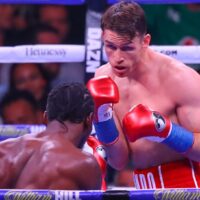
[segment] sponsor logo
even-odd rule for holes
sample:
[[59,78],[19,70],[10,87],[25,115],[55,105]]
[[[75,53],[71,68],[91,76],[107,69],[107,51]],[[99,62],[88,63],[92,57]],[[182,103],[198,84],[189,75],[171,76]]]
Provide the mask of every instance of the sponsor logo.
[[159,52],[170,56],[176,56],[178,53],[178,51],[176,50],[162,50]]
[[28,191],[9,191],[5,193],[4,198],[6,200],[52,200],[52,194],[43,194],[38,192]]
[[164,118],[158,113],[154,112],[153,111],[153,116],[155,127],[158,132],[161,132],[165,129],[166,125]]
[[65,49],[59,48],[61,49],[45,48],[30,47],[26,47],[25,52],[26,56],[29,57],[45,56],[57,56],[64,57],[66,56],[66,52]]
[[55,191],[55,200],[81,200],[79,191]]
[[101,29],[99,28],[88,28],[86,44],[87,45],[86,52],[86,72],[89,73],[94,73],[96,70],[101,64]]
[[193,191],[178,189],[170,189],[168,190],[155,190],[153,195],[155,200],[170,200],[168,199],[173,200],[199,200],[200,198],[200,191],[194,190]]

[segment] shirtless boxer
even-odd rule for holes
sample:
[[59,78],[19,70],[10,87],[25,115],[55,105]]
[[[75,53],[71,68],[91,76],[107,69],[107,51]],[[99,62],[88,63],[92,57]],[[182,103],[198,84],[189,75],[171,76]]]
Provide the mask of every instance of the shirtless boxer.
[[90,154],[84,153],[81,149],[91,131],[92,117],[94,106],[93,100],[87,89],[81,83],[75,83],[71,84],[64,84],[54,89],[49,94],[46,109],[46,114],[48,122],[46,130],[40,133],[34,134],[28,134],[15,139],[10,139],[0,142],[0,188],[6,188],[10,189],[14,188],[19,189],[62,189],[77,190],[100,189],[101,185],[101,171],[95,158]]
[[136,188],[169,188],[200,187],[200,175],[199,164],[193,161],[200,161],[200,144],[199,140],[200,124],[200,77],[194,70],[180,62],[170,57],[154,51],[149,47],[150,43],[151,37],[146,31],[146,25],[144,13],[141,7],[135,3],[122,1],[111,6],[104,14],[101,21],[102,37],[109,62],[96,70],[95,77],[88,82],[88,87],[94,98],[95,102],[95,113],[94,123],[98,137],[106,145],[108,162],[116,169],[121,169],[126,165],[130,155],[133,160],[134,166],[134,179]]

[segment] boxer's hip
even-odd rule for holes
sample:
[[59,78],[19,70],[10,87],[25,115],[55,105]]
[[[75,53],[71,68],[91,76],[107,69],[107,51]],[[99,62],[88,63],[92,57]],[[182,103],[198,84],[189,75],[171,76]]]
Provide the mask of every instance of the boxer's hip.
[[138,189],[145,189],[166,188],[196,188],[200,187],[200,164],[187,159],[176,161],[168,163],[142,170],[134,170],[134,179],[135,187]]

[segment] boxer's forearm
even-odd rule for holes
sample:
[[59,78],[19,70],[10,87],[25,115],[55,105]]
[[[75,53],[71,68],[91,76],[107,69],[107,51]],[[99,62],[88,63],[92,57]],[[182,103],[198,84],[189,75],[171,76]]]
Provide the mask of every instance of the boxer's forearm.
[[109,165],[113,167],[114,169],[119,170],[123,169],[125,167],[129,160],[129,153],[128,146],[124,138],[120,137],[119,137],[118,141],[114,144],[109,146],[106,146],[106,149],[107,157]]
[[191,149],[184,154],[184,155],[190,159],[195,161],[200,162],[200,133],[194,133],[194,143]]

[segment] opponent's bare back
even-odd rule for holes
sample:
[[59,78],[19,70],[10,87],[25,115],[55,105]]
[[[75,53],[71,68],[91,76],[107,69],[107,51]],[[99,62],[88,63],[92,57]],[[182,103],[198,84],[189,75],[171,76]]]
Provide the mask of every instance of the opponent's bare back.
[[[78,83],[71,83],[69,84],[62,84],[52,89],[48,96],[46,110],[47,127],[45,131],[37,134],[33,134],[25,135],[15,139],[10,139],[0,142],[0,188],[5,188],[10,189],[14,188],[33,189],[85,189],[100,189],[101,185],[101,171],[96,159],[93,155],[82,152],[82,148],[92,130],[92,114],[94,109],[94,105],[92,97],[84,84]],[[93,177],[89,175],[93,173]]]
[[[52,133],[46,131],[36,135],[27,135],[23,137],[15,139],[10,139],[0,143],[0,165],[1,169],[0,176],[1,177],[0,188],[21,188],[36,189],[40,188],[47,189],[53,188],[62,189],[77,189],[86,188],[90,189],[94,183],[94,180],[88,181],[87,172],[89,170],[91,174],[91,170],[95,172],[98,167],[95,160],[91,155],[83,153],[80,149],[75,148],[67,139],[65,133],[61,131]],[[97,189],[98,185],[96,185]]]

